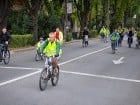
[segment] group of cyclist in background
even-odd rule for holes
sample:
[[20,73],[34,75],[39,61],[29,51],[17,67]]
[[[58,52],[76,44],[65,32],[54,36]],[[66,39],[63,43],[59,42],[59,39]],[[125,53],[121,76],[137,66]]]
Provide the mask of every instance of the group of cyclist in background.
[[140,45],[140,38],[139,34],[137,34],[135,29],[133,27],[127,28],[129,29],[123,28],[120,26],[118,28],[114,29],[112,33],[110,33],[109,29],[107,27],[103,26],[100,31],[99,34],[100,32],[101,40],[103,40],[106,44],[109,40],[110,38],[111,43],[111,47],[114,54],[115,52],[115,51],[117,48],[122,46],[122,42],[124,38],[125,34],[128,38],[127,39],[128,47],[131,48],[131,46],[133,43],[133,36],[136,36],[137,40],[136,47],[138,48]]

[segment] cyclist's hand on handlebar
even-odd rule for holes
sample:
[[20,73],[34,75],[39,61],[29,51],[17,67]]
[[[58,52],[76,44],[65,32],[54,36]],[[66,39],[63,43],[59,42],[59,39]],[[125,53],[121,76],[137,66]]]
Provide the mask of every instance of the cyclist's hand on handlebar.
[[60,55],[56,55],[53,57],[58,57]]

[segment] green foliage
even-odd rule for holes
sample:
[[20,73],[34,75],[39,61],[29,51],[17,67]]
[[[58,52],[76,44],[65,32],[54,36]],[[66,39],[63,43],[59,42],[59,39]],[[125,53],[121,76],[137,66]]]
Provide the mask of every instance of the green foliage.
[[89,38],[94,38],[98,37],[98,31],[96,30],[91,30],[89,36]]
[[26,35],[12,35],[12,38],[10,43],[10,47],[13,48],[17,48],[29,46],[36,44],[35,43],[33,36],[34,35],[28,34]]
[[56,27],[59,27],[60,25],[60,16],[54,14],[52,15],[46,16],[44,15],[39,17],[39,23],[38,21],[39,25],[39,36],[43,36],[42,35],[46,37],[47,37],[49,32],[54,31],[55,31]]
[[[88,26],[90,28],[88,29],[93,29],[93,26],[97,26],[97,30],[104,22],[105,21],[107,21],[110,26],[110,28],[111,28],[119,24],[124,24],[124,26],[128,26],[129,27],[133,25],[134,25],[133,17],[136,13],[137,16],[135,25],[139,26],[140,28],[140,8],[139,3],[140,5],[140,0],[106,0],[108,1],[100,0],[76,0],[73,4],[73,13],[68,15],[68,19],[71,23],[71,26],[75,26],[73,24],[75,20],[78,21],[77,29],[78,28],[80,27],[81,31],[84,26]],[[40,11],[38,11],[38,32],[39,30],[38,36],[43,36],[47,37],[49,32],[54,31],[56,27],[60,27],[64,26],[65,20],[64,21],[65,15],[65,9],[64,0],[41,0],[42,2]],[[13,11],[12,8],[9,12],[7,26],[10,31],[14,34],[24,34],[31,33],[32,25],[34,25],[30,19],[31,18],[29,14],[35,13],[36,14],[34,10],[38,9],[36,8],[32,8],[35,6],[31,5],[32,9],[27,9],[27,5],[24,5],[23,8],[17,11]],[[91,33],[94,33],[89,36],[94,37],[95,37],[96,30],[92,30]],[[29,0],[25,2],[28,2],[32,4],[38,2],[33,0]],[[68,36],[67,40],[71,39]],[[108,17],[109,14],[109,18],[107,18],[107,19],[104,17]],[[11,0],[11,6],[13,2]],[[102,14],[105,12],[107,14]],[[109,21],[106,20],[110,20],[110,23]],[[104,3],[101,2],[105,1],[104,2]],[[73,29],[73,27],[70,28]],[[81,33],[80,36],[81,38]]]
[[138,31],[137,34],[138,37],[140,37],[140,31]]
[[30,24],[28,15],[27,14],[25,10],[20,10],[22,11],[12,11],[9,15],[8,22],[8,26],[12,33],[13,34],[23,34],[30,33],[30,28],[29,24]]
[[128,18],[126,21],[126,25],[125,23],[126,27],[131,27],[133,24],[134,23],[132,18]]
[[58,16],[54,14],[55,15],[49,15],[48,18],[48,23],[49,25],[48,26],[49,30],[53,31],[57,28],[55,27],[59,27],[60,25],[60,16]]
[[67,33],[66,36],[66,42],[73,40],[72,39],[72,33]]

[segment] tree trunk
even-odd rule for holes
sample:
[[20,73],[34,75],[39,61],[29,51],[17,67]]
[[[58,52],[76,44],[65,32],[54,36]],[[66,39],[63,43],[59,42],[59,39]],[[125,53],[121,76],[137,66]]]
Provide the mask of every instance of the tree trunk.
[[110,23],[109,12],[109,4],[110,6],[109,0],[106,0],[105,6],[106,4],[105,11],[105,23],[108,28],[109,28]]
[[109,11],[109,7],[110,3],[109,0],[104,1],[106,0],[102,0],[103,8],[103,17],[102,21],[104,22],[102,22],[104,26],[105,24],[108,28],[110,24]]
[[98,10],[98,6],[97,2],[95,6],[96,16],[96,29],[100,28],[99,27],[98,16],[99,12],[98,14],[99,11]]
[[7,15],[9,11],[9,0],[0,0],[0,30],[4,27],[8,26],[7,25]]
[[43,0],[38,0],[34,1],[30,0],[32,1],[28,0],[25,1],[26,0],[24,0],[24,2],[25,5],[27,9],[27,13],[28,12],[32,23],[31,24],[32,29],[32,33],[34,37],[35,41],[38,41],[38,20],[39,12],[42,1]]
[[38,41],[38,14],[32,14],[31,18],[32,22],[32,32],[34,36],[34,40],[37,41]]

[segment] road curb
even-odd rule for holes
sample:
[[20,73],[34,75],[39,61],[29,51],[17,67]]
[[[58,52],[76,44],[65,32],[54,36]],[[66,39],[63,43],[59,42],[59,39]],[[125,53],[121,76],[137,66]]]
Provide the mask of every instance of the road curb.
[[[32,47],[22,48],[12,49],[11,47],[10,51],[12,53],[19,52],[31,50],[35,49],[35,46],[30,46]],[[81,42],[83,40],[79,39],[77,40],[73,40],[68,42],[64,42],[64,45],[67,44],[78,42]],[[92,40],[96,38],[91,38],[88,40]],[[97,39],[98,39],[98,38],[97,37]]]
[[19,52],[32,50],[36,48],[33,46],[31,47],[24,48],[12,49],[9,51],[12,53]]

